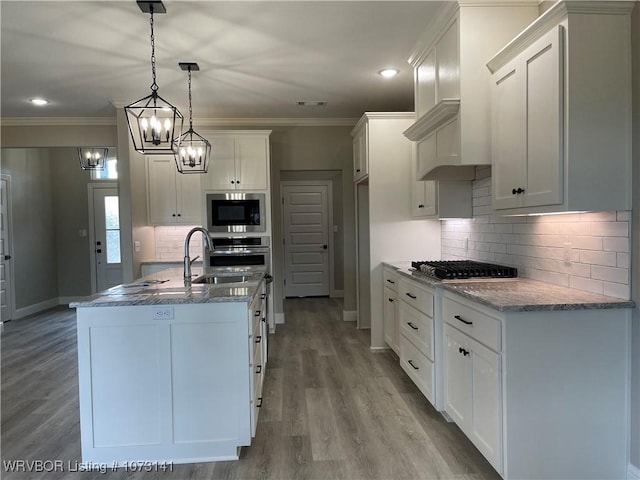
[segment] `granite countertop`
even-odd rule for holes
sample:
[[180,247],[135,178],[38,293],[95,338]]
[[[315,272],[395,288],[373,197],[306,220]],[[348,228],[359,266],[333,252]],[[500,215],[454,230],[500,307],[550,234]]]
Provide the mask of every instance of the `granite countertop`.
[[218,276],[229,276],[242,275],[250,277],[247,281],[234,283],[208,284],[195,284],[185,285],[182,268],[170,268],[141,278],[129,284],[118,285],[109,289],[87,297],[79,301],[70,303],[70,308],[85,307],[123,306],[174,304],[229,302],[249,302],[257,292],[265,277],[266,271],[264,267],[209,267],[204,270],[200,267],[193,266],[192,269],[193,279],[203,274],[214,274]]
[[454,293],[486,306],[493,308],[499,311],[512,312],[597,309],[632,308],[636,305],[633,301],[616,298],[569,288],[538,281],[522,278],[485,281],[457,281],[445,282],[427,277],[412,270],[410,262],[384,262],[384,265],[394,268],[402,275],[434,288]]

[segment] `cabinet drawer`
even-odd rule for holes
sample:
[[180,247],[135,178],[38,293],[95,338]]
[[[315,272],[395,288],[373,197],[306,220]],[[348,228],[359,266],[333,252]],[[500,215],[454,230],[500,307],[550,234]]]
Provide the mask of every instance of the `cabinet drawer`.
[[429,316],[433,316],[433,293],[415,282],[404,278],[399,278],[399,296],[403,301]]
[[403,369],[429,401],[433,404],[435,400],[434,393],[434,363],[424,355],[402,334],[400,337],[400,362]]
[[433,360],[433,319],[408,305],[401,303],[399,309],[400,333],[414,344],[417,349],[424,355]]
[[398,291],[398,287],[399,275],[396,270],[389,268],[383,268],[383,285],[388,288],[396,292]]
[[472,338],[498,352],[501,351],[500,321],[468,306],[447,298],[443,298],[442,303],[442,312],[444,321],[470,336]]

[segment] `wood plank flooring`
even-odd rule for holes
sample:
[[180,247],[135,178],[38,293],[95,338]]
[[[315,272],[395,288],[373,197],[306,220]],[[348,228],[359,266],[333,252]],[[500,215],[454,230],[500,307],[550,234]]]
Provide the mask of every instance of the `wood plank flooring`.
[[[253,446],[242,449],[240,461],[176,465],[168,472],[131,472],[124,469],[86,472],[77,471],[81,460],[78,402],[75,311],[62,307],[31,318],[6,323],[1,339],[1,457],[0,479],[72,479],[76,480],[123,479],[315,480],[361,479],[366,480],[404,479],[493,480],[500,478],[455,425],[447,422],[430,405],[401,369],[396,355],[390,351],[372,353],[369,348],[369,330],[356,330],[354,324],[342,322],[342,303],[339,299],[309,298],[285,300],[286,325],[278,325],[277,334],[270,336],[269,361],[265,379],[262,408]],[[60,471],[8,471],[6,461],[59,461]],[[53,463],[42,465],[50,470]]]

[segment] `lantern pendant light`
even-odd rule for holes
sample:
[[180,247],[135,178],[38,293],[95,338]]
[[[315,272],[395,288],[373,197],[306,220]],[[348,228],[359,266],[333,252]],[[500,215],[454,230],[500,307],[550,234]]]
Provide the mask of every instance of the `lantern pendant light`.
[[188,72],[188,88],[189,110],[189,128],[176,143],[180,147],[174,154],[175,161],[179,172],[184,174],[193,173],[206,173],[211,153],[211,143],[194,131],[193,127],[192,112],[192,102],[191,83],[192,71],[199,71],[199,67],[197,63],[188,62],[178,63],[181,69]]
[[181,138],[183,123],[183,117],[177,108],[159,96],[156,80],[156,67],[154,25],[154,13],[167,13],[162,1],[156,0],[138,0],[137,4],[143,12],[150,13],[151,43],[151,55],[152,77],[151,94],[125,107],[125,112],[135,151],[145,154],[169,154],[175,152],[180,147],[175,142]]
[[105,164],[108,154],[108,148],[98,147],[79,147],[77,148],[80,165],[83,170],[105,170]]

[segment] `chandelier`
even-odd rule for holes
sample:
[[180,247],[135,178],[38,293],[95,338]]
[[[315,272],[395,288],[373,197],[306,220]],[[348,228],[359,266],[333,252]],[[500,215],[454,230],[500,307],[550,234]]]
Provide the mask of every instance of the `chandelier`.
[[188,72],[188,88],[189,110],[189,128],[175,143],[179,145],[179,149],[175,151],[174,156],[178,171],[183,174],[194,173],[205,173],[207,172],[211,151],[211,143],[194,131],[193,127],[192,112],[192,92],[191,87],[192,71],[199,71],[199,67],[197,63],[188,62],[178,63],[181,69]]
[[79,147],[77,148],[80,165],[83,170],[104,170],[106,160],[108,153],[108,148],[100,147]]
[[145,154],[166,154],[176,152],[179,146],[176,142],[181,138],[183,123],[183,117],[177,108],[159,96],[156,78],[156,67],[154,25],[154,13],[167,13],[161,0],[138,0],[137,4],[144,13],[150,13],[151,45],[151,59],[152,75],[151,94],[125,107],[125,112],[135,151]]

